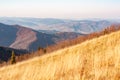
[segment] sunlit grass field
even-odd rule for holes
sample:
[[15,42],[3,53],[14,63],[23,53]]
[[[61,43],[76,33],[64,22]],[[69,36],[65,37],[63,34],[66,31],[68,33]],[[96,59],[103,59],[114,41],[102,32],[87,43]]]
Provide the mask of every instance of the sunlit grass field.
[[73,46],[60,50],[54,52],[40,57],[36,57],[36,58],[12,65],[6,67],[0,68],[0,80],[120,80],[120,31],[116,32],[114,32],[108,35],[102,36],[101,37],[86,41],[80,44]]

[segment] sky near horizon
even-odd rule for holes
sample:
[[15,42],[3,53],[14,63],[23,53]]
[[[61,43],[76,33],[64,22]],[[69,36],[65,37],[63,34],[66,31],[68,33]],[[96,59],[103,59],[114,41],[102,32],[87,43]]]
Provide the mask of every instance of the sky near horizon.
[[120,18],[120,0],[0,0],[0,16],[3,17],[31,17],[48,18],[59,18],[72,19],[89,18]]

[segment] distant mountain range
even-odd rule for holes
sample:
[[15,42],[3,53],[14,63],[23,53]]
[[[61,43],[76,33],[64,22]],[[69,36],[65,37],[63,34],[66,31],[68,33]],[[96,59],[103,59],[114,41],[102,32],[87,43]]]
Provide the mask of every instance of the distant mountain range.
[[55,44],[60,41],[68,39],[72,39],[77,37],[81,35],[82,35],[84,34],[69,32],[63,32],[52,34],[48,34],[41,32],[36,31],[32,29],[28,28],[18,25],[8,25],[1,23],[0,24],[0,46],[4,46],[13,48],[18,49],[24,49],[32,51],[34,51],[38,49],[38,47],[45,47],[49,45]]
[[38,47],[45,47],[49,45],[55,44],[61,41],[68,39],[72,39],[77,37],[81,35],[85,35],[94,32],[99,31],[106,28],[107,27],[111,26],[110,25],[119,23],[119,21],[113,20],[66,20],[62,19],[44,18],[25,18],[5,17],[1,17],[0,20],[0,46],[4,46],[13,48],[18,49],[24,49],[32,51],[37,50]]
[[35,30],[37,30],[41,32],[41,31],[47,33],[65,32],[75,32],[84,34],[88,34],[94,32],[99,31],[111,25],[111,24],[115,24],[120,22],[119,21],[113,20],[95,20],[97,19],[93,20],[95,19],[89,20],[69,20],[61,19],[45,18],[19,18],[15,17],[17,18],[13,17],[1,17],[0,20],[1,23],[9,24],[10,25],[14,25],[16,24],[21,25],[26,27],[31,28]]

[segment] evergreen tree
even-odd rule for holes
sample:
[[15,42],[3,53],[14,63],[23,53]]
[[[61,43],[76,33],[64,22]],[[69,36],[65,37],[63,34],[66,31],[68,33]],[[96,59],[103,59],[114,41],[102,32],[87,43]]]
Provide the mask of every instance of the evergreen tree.
[[13,52],[12,50],[11,60],[11,64],[12,64],[16,63],[15,56],[14,50]]

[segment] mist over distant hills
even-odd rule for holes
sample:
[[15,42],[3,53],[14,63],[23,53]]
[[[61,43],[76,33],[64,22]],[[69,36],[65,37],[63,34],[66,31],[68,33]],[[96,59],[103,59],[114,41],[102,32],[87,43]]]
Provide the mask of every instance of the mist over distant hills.
[[115,24],[120,22],[119,21],[113,20],[104,20],[100,19],[99,21],[99,19],[95,20],[97,19],[81,20],[70,20],[62,19],[46,18],[25,18],[9,17],[1,17],[0,20],[0,22],[11,25],[15,25],[16,24],[24,26],[30,28],[37,30],[39,30],[41,32],[49,33],[50,31],[50,33],[54,32],[52,33],[59,32],[75,32],[84,34],[88,34],[94,32],[99,31],[111,25],[111,24]]

